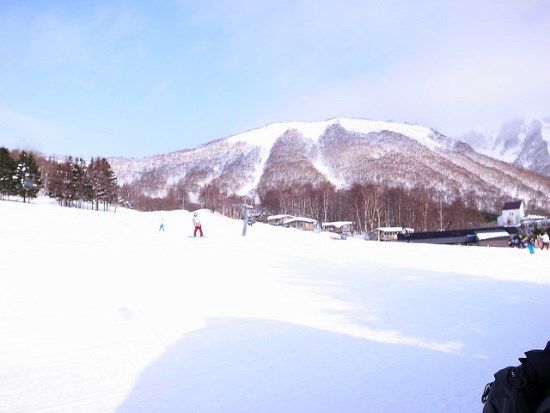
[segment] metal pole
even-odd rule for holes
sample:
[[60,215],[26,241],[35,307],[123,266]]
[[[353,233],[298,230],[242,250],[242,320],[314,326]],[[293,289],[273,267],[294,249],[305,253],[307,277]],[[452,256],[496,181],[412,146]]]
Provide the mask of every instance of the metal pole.
[[244,206],[243,204],[243,210],[244,215],[243,220],[243,227],[242,236],[246,236],[247,229],[248,223],[248,209],[245,204]]
[[242,236],[246,236],[247,227],[248,225],[249,213],[248,211],[253,207],[245,204],[242,204],[243,214],[243,227]]

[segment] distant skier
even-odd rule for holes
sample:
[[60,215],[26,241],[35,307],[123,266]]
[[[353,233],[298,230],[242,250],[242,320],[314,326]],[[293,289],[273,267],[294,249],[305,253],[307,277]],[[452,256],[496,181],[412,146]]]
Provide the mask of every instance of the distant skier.
[[545,232],[542,236],[542,249],[544,249],[549,250],[550,244],[550,237],[548,233],[549,232]]
[[201,237],[203,237],[203,233],[201,223],[197,213],[196,211],[193,215],[193,219],[192,220],[194,227],[194,234],[193,234],[196,238],[197,231],[199,232]]
[[161,219],[160,228],[159,226],[159,231],[163,231],[164,233],[164,219]]

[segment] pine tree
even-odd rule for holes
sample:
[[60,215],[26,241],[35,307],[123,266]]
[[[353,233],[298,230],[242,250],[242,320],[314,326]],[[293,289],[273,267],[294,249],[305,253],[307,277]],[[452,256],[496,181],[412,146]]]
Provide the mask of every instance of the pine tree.
[[22,151],[19,155],[13,179],[14,189],[15,194],[23,198],[24,203],[27,199],[36,198],[41,186],[41,175],[35,159],[32,153],[27,153],[26,151]]
[[89,188],[89,193],[90,199],[96,210],[98,210],[100,202],[103,203],[104,210],[107,210],[109,206],[117,201],[117,179],[115,174],[107,160],[104,158],[96,158],[94,161],[93,157],[88,167],[86,175],[86,181]]
[[102,160],[102,167],[104,179],[105,187],[105,193],[103,199],[107,207],[112,204],[116,204],[118,200],[118,187],[117,178],[108,161],[104,157]]
[[56,168],[50,181],[50,188],[49,193],[51,197],[56,197],[62,206],[75,206],[82,207],[83,203],[90,203],[93,209],[98,210],[101,202],[104,207],[104,211],[108,209],[110,205],[117,202],[118,198],[117,178],[108,161],[104,158],[92,158],[88,164],[81,158],[76,158],[68,157],[64,163],[60,163]]
[[70,190],[72,179],[72,169],[71,164],[73,158],[69,157],[62,163],[57,164],[55,170],[50,178],[49,191],[49,196],[56,198],[60,205],[65,206],[69,206],[71,201]]
[[13,178],[17,166],[16,161],[12,158],[8,149],[4,147],[0,147],[0,198],[6,197],[14,194],[15,190],[15,186]]
[[85,199],[85,187],[86,179],[85,179],[87,167],[86,162],[81,158],[75,158],[70,164],[70,186],[69,191],[71,199],[75,202],[77,202],[79,207],[81,207],[82,203]]

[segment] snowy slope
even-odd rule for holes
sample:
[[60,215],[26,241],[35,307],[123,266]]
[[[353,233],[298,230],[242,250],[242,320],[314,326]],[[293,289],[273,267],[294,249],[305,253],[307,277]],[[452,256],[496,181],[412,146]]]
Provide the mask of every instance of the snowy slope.
[[432,129],[419,125],[406,124],[402,123],[350,118],[335,118],[326,121],[310,122],[293,122],[275,123],[256,129],[232,136],[227,140],[232,143],[243,142],[254,145],[262,145],[267,151],[271,148],[276,140],[286,131],[290,129],[294,129],[300,132],[306,139],[310,139],[316,142],[326,130],[331,125],[337,124],[349,131],[365,134],[386,131],[397,133],[413,138],[419,143],[433,150],[442,148],[442,142],[434,139],[436,134]]
[[[318,145],[320,139],[330,126],[337,125],[347,132],[367,135],[373,133],[389,132],[402,135],[409,138],[432,151],[451,149],[453,141],[424,126],[393,122],[347,118],[335,118],[326,121],[308,122],[288,122],[276,123],[229,137],[226,142],[233,145],[243,143],[261,148],[261,159],[257,162],[253,180],[241,188],[236,194],[244,196],[250,193],[252,189],[256,188],[259,182],[269,155],[277,140],[289,130],[296,130],[300,136]],[[328,181],[337,187],[342,187],[347,184],[341,176],[337,176],[334,172],[321,158],[316,158],[314,164],[316,169],[324,175]],[[340,146],[345,146],[344,141]]]
[[[550,275],[541,269],[549,266],[550,252],[537,250],[532,256],[527,250],[379,243],[353,239],[338,242],[327,235],[254,224],[243,238],[241,222],[200,211],[206,238],[191,239],[191,213],[184,211],[143,213],[121,209],[108,213],[63,208],[36,200],[30,204],[0,200],[0,250],[3,254],[0,281],[0,411],[4,413],[243,412],[481,412],[480,393],[497,369],[512,364],[530,348],[542,348],[550,338],[548,307]],[[163,218],[166,231],[158,231]]]
[[550,118],[542,118],[540,119],[522,119],[509,122],[503,125],[497,130],[484,132],[472,131],[456,138],[471,145],[475,150],[488,156],[532,170],[543,175],[550,176]]

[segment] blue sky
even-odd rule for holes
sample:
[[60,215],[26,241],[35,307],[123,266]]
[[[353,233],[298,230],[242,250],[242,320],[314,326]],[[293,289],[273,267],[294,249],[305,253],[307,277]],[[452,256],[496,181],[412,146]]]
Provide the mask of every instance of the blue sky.
[[143,157],[188,148],[278,121],[318,121],[336,117],[348,117],[418,123],[451,135],[472,129],[497,129],[502,122],[519,117],[550,116],[550,6],[546,0],[464,0],[459,2],[392,0],[227,0],[72,1],[0,0],[0,146],[37,150],[50,155]]

